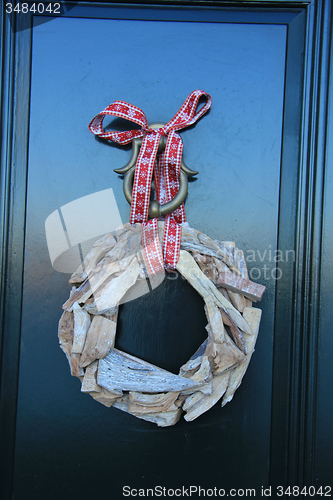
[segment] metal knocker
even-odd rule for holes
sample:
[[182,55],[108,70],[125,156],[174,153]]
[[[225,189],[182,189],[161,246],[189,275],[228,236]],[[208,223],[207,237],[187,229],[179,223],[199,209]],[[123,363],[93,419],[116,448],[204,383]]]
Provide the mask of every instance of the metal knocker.
[[[194,171],[187,166],[182,158],[179,182],[179,190],[173,199],[167,203],[161,205],[155,200],[151,201],[149,208],[149,219],[156,218],[169,214],[178,208],[185,200],[188,190],[188,178],[197,175],[199,171]],[[113,170],[120,175],[125,175],[123,185],[123,189],[125,197],[129,204],[132,205],[132,190],[136,164],[142,142],[142,138],[135,138],[132,142],[132,154],[128,163],[124,167]],[[158,154],[164,150],[166,145],[166,136],[161,136],[158,149]],[[158,129],[163,127],[165,123],[155,122],[149,125],[149,128],[154,129]]]

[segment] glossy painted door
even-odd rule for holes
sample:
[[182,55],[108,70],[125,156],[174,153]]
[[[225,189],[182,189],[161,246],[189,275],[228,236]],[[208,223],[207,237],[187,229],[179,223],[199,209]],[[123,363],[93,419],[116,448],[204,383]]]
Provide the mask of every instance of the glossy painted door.
[[[292,346],[294,275],[301,249],[297,243],[301,184],[299,139],[302,127],[305,20],[303,9],[250,10],[195,7],[189,7],[75,6],[67,16],[42,23],[38,19],[31,32],[31,56],[30,95],[24,268],[13,486],[14,499],[122,498],[125,486],[136,490],[159,487],[173,490],[194,487],[230,491],[252,489],[260,496],[262,488],[294,476],[285,449],[288,435],[290,358],[296,353]],[[173,428],[160,428],[113,408],[106,408],[80,392],[80,381],[70,376],[67,360],[58,345],[57,327],[62,305],[71,290],[68,281],[71,270],[52,265],[44,224],[48,217],[63,206],[79,200],[83,215],[99,225],[105,214],[89,203],[93,194],[101,197],[105,189],[112,189],[117,214],[127,223],[130,209],[122,193],[122,179],[112,171],[128,162],[130,150],[96,139],[88,130],[88,122],[110,102],[119,98],[142,108],[150,121],[169,121],[191,91],[199,87],[213,96],[212,110],[195,125],[182,133],[185,162],[200,173],[190,184],[185,207],[189,224],[214,239],[233,241],[244,251],[251,279],[268,287],[259,306],[263,312],[257,347],[243,382],[231,403],[221,409],[220,403],[191,424],[182,420]],[[185,281],[172,275],[151,293],[121,306],[117,347],[176,373],[205,338],[203,301]],[[123,129],[129,123],[118,120],[109,126]],[[92,243],[82,236],[81,247],[84,253]],[[21,40],[30,40],[21,32]]]
[[[88,490],[93,497],[96,486],[89,475],[111,477],[96,487],[106,493],[112,480],[112,488],[120,494],[124,484],[136,488],[160,485],[171,488],[194,483],[203,487],[259,487],[267,482],[269,462],[271,389],[275,280],[273,256],[277,240],[286,40],[287,26],[205,22],[82,19],[64,18],[35,27],[33,33],[31,105],[28,180],[28,200],[22,333],[23,350],[21,354],[17,449],[21,450],[17,465],[17,494],[19,498],[37,481],[43,497],[47,488],[67,496],[74,480],[77,498]],[[122,181],[112,170],[128,162],[130,152],[95,139],[87,128],[88,122],[112,100],[123,99],[145,110],[149,121],[169,121],[190,92],[199,87],[213,96],[212,110],[197,125],[182,133],[186,163],[201,173],[190,185],[186,208],[189,224],[215,239],[232,240],[245,251],[253,277],[268,287],[261,307],[264,311],[256,353],[242,387],[231,404],[222,409],[218,406],[192,423],[179,422],[175,428],[161,429],[112,408],[107,409],[80,392],[80,384],[70,376],[65,355],[58,349],[57,326],[62,304],[69,292],[68,276],[52,269],[45,238],[45,220],[53,211],[70,202],[111,187],[123,222],[129,221],[129,207],[122,193]],[[190,286],[171,276],[152,293],[121,307],[117,345],[124,350],[172,371],[178,371],[205,338],[203,301]],[[35,467],[47,470],[34,479]],[[72,470],[66,476],[59,467]]]

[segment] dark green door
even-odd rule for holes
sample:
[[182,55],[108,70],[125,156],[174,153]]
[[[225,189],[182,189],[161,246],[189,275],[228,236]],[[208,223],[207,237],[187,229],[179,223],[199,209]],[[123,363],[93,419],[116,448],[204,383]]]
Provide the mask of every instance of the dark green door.
[[[21,102],[27,119],[17,133],[28,138],[26,204],[21,200],[21,222],[25,219],[23,265],[22,310],[20,346],[16,423],[5,442],[14,460],[6,465],[13,474],[13,499],[53,499],[120,498],[131,490],[147,494],[147,490],[198,494],[192,487],[220,493],[262,496],[262,489],[271,486],[275,497],[278,485],[323,486],[329,484],[323,468],[314,468],[305,457],[315,449],[308,433],[316,427],[312,412],[304,418],[294,399],[298,397],[302,408],[315,401],[318,337],[313,332],[317,311],[304,313],[309,293],[319,299],[315,287],[319,275],[312,267],[319,251],[309,244],[313,230],[318,239],[316,204],[321,198],[315,173],[304,154],[312,145],[308,135],[319,133],[311,122],[309,109],[314,100],[308,86],[313,73],[304,54],[312,51],[305,29],[311,30],[324,46],[328,39],[315,30],[315,14],[328,23],[329,9],[325,3],[314,13],[314,7],[292,6],[281,9],[274,3],[266,10],[199,6],[188,3],[183,6],[83,6],[79,4],[64,16],[47,21],[35,16],[33,30],[18,31],[16,51],[19,78],[27,85],[29,101]],[[69,203],[84,199],[112,188],[116,210],[122,222],[129,220],[129,207],[122,193],[122,179],[112,171],[127,163],[131,151],[96,139],[88,130],[88,122],[109,103],[120,98],[144,109],[149,122],[170,120],[192,90],[199,88],[212,95],[212,110],[194,126],[181,133],[184,144],[184,158],[188,166],[200,172],[191,184],[185,206],[188,224],[215,239],[233,241],[244,251],[251,279],[267,286],[261,304],[262,320],[256,349],[245,377],[232,402],[222,408],[219,404],[193,422],[180,421],[175,427],[160,428],[113,408],[105,408],[80,391],[80,381],[70,376],[67,361],[58,344],[57,327],[62,305],[69,293],[68,277],[74,269],[52,266],[52,250],[44,228],[47,217]],[[205,321],[202,300],[183,280],[167,277],[157,289],[138,300],[121,306],[117,346],[132,354],[175,372],[203,341]],[[105,215],[92,206],[89,216],[98,226]],[[304,274],[316,276],[309,292]],[[80,243],[84,252],[90,247],[83,235]],[[2,382],[8,394],[8,368]],[[21,68],[31,60],[31,73]],[[307,434],[306,449],[298,448]],[[127,123],[119,121],[113,125],[122,128]],[[11,411],[15,414],[13,399],[9,398]]]

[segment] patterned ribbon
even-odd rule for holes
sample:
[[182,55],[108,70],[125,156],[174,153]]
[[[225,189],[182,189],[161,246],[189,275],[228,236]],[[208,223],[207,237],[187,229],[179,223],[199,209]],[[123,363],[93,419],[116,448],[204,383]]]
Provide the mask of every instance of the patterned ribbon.
[[[135,138],[143,138],[136,165],[133,185],[130,224],[142,223],[142,238],[148,270],[152,275],[164,268],[168,270],[174,269],[178,261],[181,237],[181,228],[179,224],[186,221],[185,212],[183,204],[173,212],[165,217],[165,224],[163,240],[163,258],[159,241],[157,219],[153,219],[147,222],[149,209],[152,177],[154,172],[156,196],[158,203],[162,205],[172,200],[179,190],[179,179],[183,144],[180,136],[176,131],[192,125],[210,109],[212,100],[210,95],[200,90],[195,90],[187,98],[177,113],[166,125],[158,129],[149,128],[146,116],[140,108],[123,101],[115,101],[94,117],[89,126],[90,131],[99,137],[114,141],[122,145],[128,144]],[[114,116],[126,119],[140,125],[141,129],[118,132],[114,131],[104,131],[103,126],[103,120],[106,115]],[[157,157],[158,146],[161,136],[167,136],[165,151]],[[198,102],[203,95],[207,98],[206,103],[197,111]]]

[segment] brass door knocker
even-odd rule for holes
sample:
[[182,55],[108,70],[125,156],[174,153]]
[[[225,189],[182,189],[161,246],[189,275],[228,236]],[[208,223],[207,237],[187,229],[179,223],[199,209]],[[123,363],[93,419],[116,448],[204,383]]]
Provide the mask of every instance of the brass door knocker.
[[[160,205],[155,199],[150,203],[149,212],[149,219],[156,218],[169,214],[176,210],[185,200],[188,192],[188,177],[192,177],[200,173],[189,168],[182,158],[181,163],[181,168],[179,182],[179,190],[173,199],[167,203]],[[128,163],[123,167],[113,170],[117,173],[124,176],[123,189],[126,200],[131,206],[132,202],[132,187],[136,164],[142,142],[142,138],[135,138],[132,142],[132,154]],[[166,144],[166,136],[161,136],[158,149],[158,154],[161,154],[165,148]],[[149,125],[149,128],[156,130],[163,127],[166,123],[159,122],[155,122]]]

